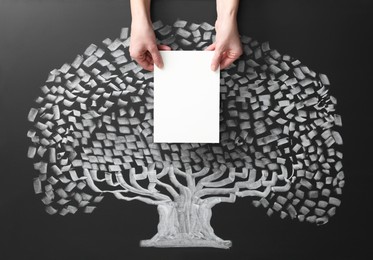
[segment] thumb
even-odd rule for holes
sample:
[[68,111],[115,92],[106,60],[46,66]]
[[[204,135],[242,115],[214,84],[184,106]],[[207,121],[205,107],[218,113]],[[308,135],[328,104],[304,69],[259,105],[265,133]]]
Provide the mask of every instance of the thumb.
[[163,66],[163,61],[161,56],[157,47],[156,46],[150,49],[149,50],[149,51],[151,55],[155,65],[159,68],[162,68]]
[[211,65],[211,69],[212,71],[216,71],[219,66],[221,58],[221,56],[222,52],[218,50],[215,49],[214,54]]

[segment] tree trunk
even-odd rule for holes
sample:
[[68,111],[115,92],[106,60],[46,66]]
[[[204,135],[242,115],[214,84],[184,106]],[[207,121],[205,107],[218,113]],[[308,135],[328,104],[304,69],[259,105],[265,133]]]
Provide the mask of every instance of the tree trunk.
[[140,246],[147,247],[205,247],[228,248],[231,246],[231,241],[227,240],[223,240],[215,235],[213,229],[210,224],[212,213],[212,209],[213,204],[203,203],[197,203],[190,201],[181,200],[181,201],[158,205],[159,220],[158,229],[158,233],[152,238],[148,240],[143,240],[140,242]]

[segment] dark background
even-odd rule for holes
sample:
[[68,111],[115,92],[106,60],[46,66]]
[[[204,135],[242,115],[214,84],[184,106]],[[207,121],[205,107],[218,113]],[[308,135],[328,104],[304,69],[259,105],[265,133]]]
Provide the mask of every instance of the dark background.
[[[0,197],[0,259],[217,259],[368,259],[373,256],[371,242],[372,176],[372,96],[372,31],[373,1],[364,0],[241,0],[238,18],[240,33],[254,38],[261,42],[269,41],[272,48],[295,57],[315,71],[327,74],[331,82],[331,92],[338,100],[337,110],[342,116],[344,126],[341,131],[344,141],[344,169],[346,180],[341,206],[328,224],[319,227],[309,224],[266,216],[264,210],[252,207],[246,199],[240,199],[234,204],[221,204],[214,207],[212,224],[218,237],[233,240],[233,247],[229,250],[203,248],[158,249],[138,247],[139,240],[151,238],[156,232],[158,217],[155,207],[138,202],[122,202],[107,197],[93,214],[78,214],[64,217],[47,215],[39,199],[33,194],[32,179],[35,173],[31,162],[26,156],[29,143],[26,134],[30,126],[27,121],[27,114],[47,77],[49,71],[73,60],[78,53],[82,53],[90,43],[99,43],[107,37],[114,38],[119,36],[120,28],[130,26],[129,0],[0,0]],[[215,0],[153,0],[153,20],[161,19],[166,23],[172,23],[178,18],[199,23],[206,21],[213,25],[216,17]]]

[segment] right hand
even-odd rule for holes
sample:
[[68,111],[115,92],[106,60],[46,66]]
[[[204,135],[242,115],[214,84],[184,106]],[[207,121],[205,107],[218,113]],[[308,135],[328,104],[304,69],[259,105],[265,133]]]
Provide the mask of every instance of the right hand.
[[226,68],[239,58],[243,52],[242,46],[239,35],[237,26],[236,17],[229,17],[227,18],[220,18],[216,21],[215,25],[216,33],[216,41],[206,48],[205,50],[210,51],[215,51],[213,59],[211,65],[211,69],[214,71],[220,66],[221,71]]
[[163,62],[159,50],[171,50],[170,46],[164,45],[157,45],[156,40],[155,34],[152,27],[152,24],[148,22],[140,22],[132,21],[131,28],[131,35],[129,51],[130,51],[130,56],[141,66],[146,70],[150,71],[154,71],[154,64],[159,68],[163,68]]

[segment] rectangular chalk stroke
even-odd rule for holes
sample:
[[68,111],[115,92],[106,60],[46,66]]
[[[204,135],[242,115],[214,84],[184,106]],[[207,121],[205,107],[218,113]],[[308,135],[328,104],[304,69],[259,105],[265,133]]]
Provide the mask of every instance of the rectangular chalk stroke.
[[154,143],[219,143],[220,81],[220,67],[215,71],[211,71],[211,63],[214,52],[210,51],[160,51],[165,66],[161,69],[155,66],[154,73]]

